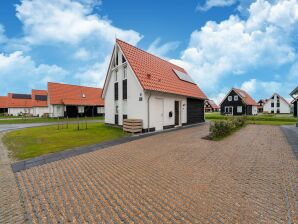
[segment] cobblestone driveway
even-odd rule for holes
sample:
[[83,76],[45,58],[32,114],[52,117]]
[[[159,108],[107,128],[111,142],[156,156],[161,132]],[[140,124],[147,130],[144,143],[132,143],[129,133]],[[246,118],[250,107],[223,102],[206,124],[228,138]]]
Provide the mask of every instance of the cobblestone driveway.
[[36,167],[16,173],[19,186],[24,203],[25,214],[30,222],[57,223],[73,222],[79,223],[229,223],[297,223],[297,161],[292,151],[279,127],[267,126],[249,126],[220,142],[212,142],[200,139],[207,133],[208,126],[202,126],[158,135],[106,149],[93,152]]

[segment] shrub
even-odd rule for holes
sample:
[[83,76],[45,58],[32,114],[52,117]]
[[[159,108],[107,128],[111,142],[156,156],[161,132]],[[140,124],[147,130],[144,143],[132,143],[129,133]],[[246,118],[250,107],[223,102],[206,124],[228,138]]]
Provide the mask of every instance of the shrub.
[[244,117],[229,117],[228,119],[219,121],[215,121],[211,123],[210,128],[210,133],[209,137],[212,139],[219,139],[224,137],[228,135],[234,131],[242,127],[246,124],[246,118]]

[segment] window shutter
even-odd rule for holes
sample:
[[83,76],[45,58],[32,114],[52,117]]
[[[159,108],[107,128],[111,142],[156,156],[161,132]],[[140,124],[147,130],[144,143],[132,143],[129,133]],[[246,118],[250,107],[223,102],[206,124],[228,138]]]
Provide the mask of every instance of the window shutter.
[[114,86],[115,101],[116,100],[118,100],[118,83],[115,83]]
[[126,100],[127,98],[127,79],[123,80],[123,100]]

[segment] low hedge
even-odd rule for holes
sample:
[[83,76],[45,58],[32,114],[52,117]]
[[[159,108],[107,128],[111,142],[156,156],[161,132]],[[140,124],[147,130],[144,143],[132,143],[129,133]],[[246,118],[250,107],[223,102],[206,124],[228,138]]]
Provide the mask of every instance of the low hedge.
[[209,138],[213,140],[217,140],[221,139],[226,136],[227,136],[238,129],[246,125],[246,117],[242,116],[244,117],[229,117],[225,120],[215,121],[211,123],[210,127],[210,131]]

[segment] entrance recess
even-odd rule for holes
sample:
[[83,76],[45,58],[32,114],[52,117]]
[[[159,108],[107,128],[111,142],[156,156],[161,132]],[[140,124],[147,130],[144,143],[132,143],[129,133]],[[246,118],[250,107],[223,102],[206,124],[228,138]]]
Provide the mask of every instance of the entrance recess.
[[175,126],[181,125],[180,124],[180,102],[179,101],[175,101]]

